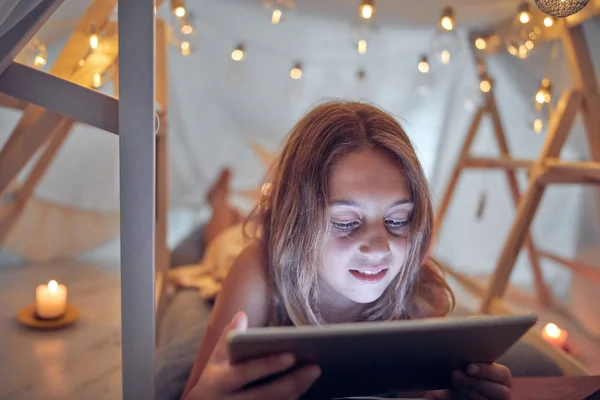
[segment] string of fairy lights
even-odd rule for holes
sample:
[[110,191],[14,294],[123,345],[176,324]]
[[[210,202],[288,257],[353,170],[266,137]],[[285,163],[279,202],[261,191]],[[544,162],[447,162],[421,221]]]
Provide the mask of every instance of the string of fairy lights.
[[[563,18],[574,14],[582,10],[590,0],[535,0],[536,6],[544,13],[541,20],[531,12],[531,4],[527,1],[521,1],[515,11],[515,16],[503,43],[498,43],[502,40],[495,33],[481,34],[470,43],[474,50],[483,52],[490,47],[503,46],[508,53],[520,59],[526,59],[536,47],[538,39],[542,36],[543,30],[553,26],[557,18]],[[456,10],[451,6],[445,6],[442,10],[431,42],[430,49],[419,57],[416,66],[420,73],[427,74],[439,67],[451,64],[461,47],[461,41],[456,33],[457,23]],[[189,56],[193,51],[192,38],[196,33],[192,13],[187,9],[183,0],[170,0],[170,12],[174,18],[170,43],[177,47],[182,56]],[[358,24],[352,39],[358,54],[367,54],[369,46],[369,42],[375,30],[373,24],[376,14],[376,0],[358,0]],[[293,11],[295,7],[294,0],[265,0],[264,5],[270,17],[270,23],[274,25],[282,23]],[[541,81],[539,88],[534,97],[534,110],[540,115],[550,107],[552,100],[552,84],[546,75]],[[86,55],[78,61],[78,67],[83,67],[86,63],[87,58],[97,50],[102,40],[107,37],[105,29],[108,19],[101,25],[90,25],[88,33],[89,48]],[[34,50],[32,63],[37,69],[46,65],[48,56],[46,45],[35,37],[31,44]],[[91,86],[98,89],[112,77],[111,65],[103,70],[94,72]],[[235,62],[242,62],[246,57],[246,47],[241,43],[237,43],[231,53],[231,59]],[[298,80],[303,77],[303,65],[301,61],[295,61],[288,72],[291,79]],[[493,87],[493,80],[485,73],[481,73],[479,87],[482,93],[489,93]],[[537,134],[543,131],[543,122],[540,116],[534,121],[533,129]],[[357,79],[364,80],[367,72],[361,67],[357,73]]]

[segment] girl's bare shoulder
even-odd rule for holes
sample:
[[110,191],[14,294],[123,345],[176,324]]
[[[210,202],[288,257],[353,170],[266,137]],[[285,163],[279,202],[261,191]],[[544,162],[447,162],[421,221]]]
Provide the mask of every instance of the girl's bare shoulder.
[[267,271],[266,258],[259,243],[251,243],[241,252],[234,262],[224,282],[217,298],[216,312],[222,315],[223,321],[231,319],[236,312],[243,311],[248,315],[249,326],[265,326],[268,321],[268,309],[270,302],[266,275]]

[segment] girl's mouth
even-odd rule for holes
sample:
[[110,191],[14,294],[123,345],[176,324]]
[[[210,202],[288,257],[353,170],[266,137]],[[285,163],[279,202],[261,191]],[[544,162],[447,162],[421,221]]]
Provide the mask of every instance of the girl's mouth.
[[381,281],[385,276],[387,274],[388,268],[382,268],[378,269],[366,269],[362,270],[352,269],[348,271],[357,279],[362,282],[367,283],[377,283]]

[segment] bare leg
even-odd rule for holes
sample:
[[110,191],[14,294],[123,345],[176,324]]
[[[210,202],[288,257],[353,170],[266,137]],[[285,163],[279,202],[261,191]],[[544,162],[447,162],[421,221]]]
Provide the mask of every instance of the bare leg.
[[204,247],[224,230],[236,224],[242,220],[241,214],[229,203],[231,170],[225,167],[220,173],[218,178],[209,191],[207,195],[207,199],[212,208],[212,214],[210,219],[206,225],[204,232]]

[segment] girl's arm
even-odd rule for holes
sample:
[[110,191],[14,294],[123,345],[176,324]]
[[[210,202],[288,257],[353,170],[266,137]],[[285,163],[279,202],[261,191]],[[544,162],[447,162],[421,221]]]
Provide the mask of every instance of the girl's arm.
[[233,264],[226,278],[218,295],[210,317],[209,323],[182,396],[183,400],[198,381],[208,360],[221,336],[224,329],[238,311],[244,311],[248,317],[248,327],[267,326],[269,300],[264,269],[264,264],[258,244],[252,244],[242,251]]

